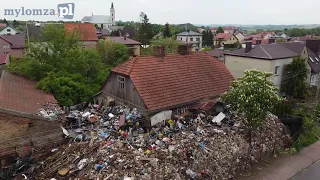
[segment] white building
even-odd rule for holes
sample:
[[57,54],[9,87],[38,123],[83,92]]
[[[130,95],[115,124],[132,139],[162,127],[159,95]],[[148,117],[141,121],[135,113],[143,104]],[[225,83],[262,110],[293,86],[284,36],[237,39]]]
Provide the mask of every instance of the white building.
[[6,26],[5,28],[0,31],[0,35],[13,35],[21,33],[21,32],[10,26]]
[[81,23],[89,23],[96,24],[100,27],[103,26],[103,29],[109,29],[111,26],[115,25],[115,11],[113,3],[111,5],[110,12],[110,16],[106,15],[96,15],[86,16],[82,18]]
[[190,44],[192,48],[193,51],[200,51],[202,48],[202,34],[192,31],[187,31],[177,34],[177,40],[180,41],[185,44]]

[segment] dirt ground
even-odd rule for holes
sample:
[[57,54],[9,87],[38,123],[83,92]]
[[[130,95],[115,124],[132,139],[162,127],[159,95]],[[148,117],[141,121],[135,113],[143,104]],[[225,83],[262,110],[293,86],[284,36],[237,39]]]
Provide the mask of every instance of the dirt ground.
[[5,154],[9,153],[14,150],[16,146],[20,152],[25,151],[26,148],[32,144],[37,147],[41,147],[61,140],[62,136],[62,132],[60,126],[58,122],[54,122],[43,120],[39,120],[31,119],[0,113],[0,154]]

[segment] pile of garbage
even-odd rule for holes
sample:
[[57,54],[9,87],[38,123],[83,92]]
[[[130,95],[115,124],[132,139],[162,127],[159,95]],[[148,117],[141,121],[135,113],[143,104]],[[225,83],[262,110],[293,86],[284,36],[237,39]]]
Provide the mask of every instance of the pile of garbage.
[[46,104],[48,105],[43,105],[43,107],[39,109],[38,108],[37,115],[40,116],[41,116],[51,121],[59,120],[61,115],[65,114],[65,112],[56,104]]
[[290,137],[284,126],[275,115],[269,114],[264,125],[259,129],[252,132],[252,144],[248,144],[248,131],[245,125],[246,120],[230,112],[220,113],[216,116],[206,116],[200,113],[181,117],[177,116],[157,124],[151,128],[147,126],[148,122],[137,109],[133,109],[123,106],[117,106],[104,108],[97,105],[90,105],[85,111],[73,110],[66,116],[67,121],[62,128],[63,132],[70,140],[68,144],[51,150],[52,155],[41,161],[32,176],[40,179],[55,178],[59,179],[63,177],[67,178],[100,179],[205,179],[232,179],[235,175],[240,173],[253,164],[264,154],[272,152],[277,148],[281,148],[290,141]]

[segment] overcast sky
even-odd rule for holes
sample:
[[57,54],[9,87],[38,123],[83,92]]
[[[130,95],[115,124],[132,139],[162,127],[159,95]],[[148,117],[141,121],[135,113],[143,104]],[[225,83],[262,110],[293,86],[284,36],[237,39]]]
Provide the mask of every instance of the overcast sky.
[[185,23],[189,22],[195,24],[320,24],[320,18],[316,15],[320,6],[320,0],[267,0],[269,1],[261,0],[57,0],[53,1],[43,0],[0,0],[6,3],[1,3],[0,12],[0,18],[24,20],[61,20],[56,16],[21,16],[16,17],[12,16],[4,16],[4,9],[19,9],[23,7],[26,9],[53,9],[57,12],[57,4],[62,3],[75,3],[75,15],[73,20],[81,20],[83,16],[91,15],[91,13],[98,15],[110,15],[110,10],[111,2],[114,2],[116,14],[116,20],[129,21],[137,21],[139,18],[139,12],[145,12],[148,16],[151,23],[158,23],[163,24],[167,22],[171,24]]

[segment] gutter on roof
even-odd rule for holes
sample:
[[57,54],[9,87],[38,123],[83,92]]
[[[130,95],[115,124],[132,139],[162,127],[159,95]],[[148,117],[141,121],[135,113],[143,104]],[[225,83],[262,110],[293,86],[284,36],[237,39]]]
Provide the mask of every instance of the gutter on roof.
[[276,60],[290,58],[297,57],[300,55],[296,56],[291,56],[287,57],[275,58],[269,59],[271,58],[257,57],[251,56],[237,55],[225,53],[225,55],[227,55],[239,57],[243,57],[256,59],[269,60]]

